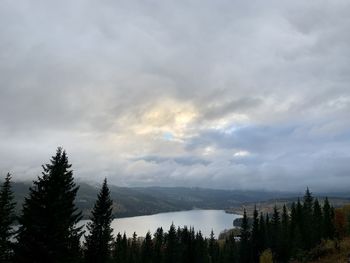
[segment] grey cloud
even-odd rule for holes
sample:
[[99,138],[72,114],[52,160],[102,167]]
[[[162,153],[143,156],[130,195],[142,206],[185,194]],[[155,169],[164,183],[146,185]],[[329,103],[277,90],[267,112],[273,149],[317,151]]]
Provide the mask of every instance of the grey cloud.
[[206,108],[203,109],[204,119],[213,119],[222,118],[226,116],[227,114],[238,113],[244,113],[248,112],[253,108],[259,107],[262,103],[263,99],[259,98],[249,97],[241,97],[243,98],[231,100],[227,102],[223,101],[219,104],[214,105],[210,105]]
[[[347,0],[323,1],[317,3],[301,1],[286,2],[274,0],[268,1],[157,1],[147,2],[125,1],[62,1],[58,2],[36,1],[30,2],[4,0],[0,5],[0,172],[12,171],[22,178],[32,178],[40,172],[40,165],[47,160],[57,146],[64,146],[70,154],[77,176],[83,180],[98,180],[102,176],[108,176],[113,183],[124,185],[183,185],[232,188],[272,188],[285,187],[287,181],[293,190],[307,184],[322,189],[348,184],[350,133],[350,122],[348,116],[350,109],[349,18],[350,6]],[[166,109],[172,114],[162,126],[144,117],[152,109],[153,118],[158,118],[160,103],[174,102]],[[192,109],[191,121],[186,114],[176,119],[176,113]],[[239,151],[248,151],[250,156],[234,156]],[[171,140],[164,140],[163,133],[173,134]],[[238,113],[243,119],[233,118]]]
[[178,164],[178,165],[187,166],[191,166],[197,164],[206,165],[210,164],[210,161],[192,156],[171,157],[153,156],[145,156],[143,157],[135,158],[131,159],[135,161],[142,160],[143,160],[147,162],[153,162],[159,164],[165,163],[168,162],[174,162]]

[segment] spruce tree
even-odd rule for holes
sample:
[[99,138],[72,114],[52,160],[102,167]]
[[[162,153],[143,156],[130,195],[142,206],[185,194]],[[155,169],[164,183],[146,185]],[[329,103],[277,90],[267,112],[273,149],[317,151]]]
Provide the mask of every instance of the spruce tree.
[[292,245],[294,242],[295,232],[297,224],[296,213],[296,208],[295,203],[294,201],[291,205],[290,214],[290,215],[289,234],[291,243]]
[[299,200],[298,198],[298,203],[293,202],[291,206],[290,223],[289,230],[290,244],[289,248],[291,256],[292,255],[296,254],[299,248],[301,248],[302,239],[301,234],[300,228],[301,212],[302,210],[301,205]]
[[12,226],[14,222],[15,218],[14,210],[15,206],[14,197],[13,193],[11,189],[11,176],[9,172],[5,178],[5,180],[2,185],[0,191],[0,262],[9,262],[12,256],[13,250],[12,243],[10,239],[13,235]]
[[240,247],[240,251],[239,256],[240,262],[245,263],[249,263],[250,261],[250,233],[247,215],[246,212],[245,208],[244,211],[241,227],[241,232]]
[[287,261],[289,257],[290,244],[289,231],[289,224],[290,224],[289,220],[289,216],[288,214],[286,205],[284,203],[283,207],[281,219],[281,234],[280,253],[280,260],[283,262],[287,262]]
[[122,238],[121,248],[122,246],[123,255],[122,253],[123,262],[128,262],[129,251],[128,240],[126,236],[126,235],[125,231]]
[[23,206],[22,215],[19,219],[20,226],[18,232],[17,238],[18,242],[15,252],[15,263],[28,262],[29,258],[31,262],[42,263],[49,263],[75,262],[79,256],[79,240],[82,234],[81,227],[75,227],[81,218],[81,213],[77,209],[74,203],[78,188],[74,183],[73,174],[66,153],[60,148],[58,148],[55,156],[52,157],[49,164],[43,165],[42,177],[39,176],[30,189],[29,196],[25,200]]
[[251,247],[252,261],[254,262],[258,262],[259,260],[259,255],[261,247],[260,248],[259,230],[260,228],[259,223],[258,212],[255,205],[253,215],[253,221],[251,235]]
[[327,197],[326,197],[324,202],[323,209],[323,237],[327,239],[333,239],[334,237],[334,226],[333,219],[334,219],[331,206],[330,205]]
[[271,248],[273,253],[279,255],[280,249],[280,234],[281,228],[280,215],[276,205],[275,204],[271,220]]
[[270,220],[269,215],[270,214],[266,213],[265,222],[265,247],[267,248],[271,248],[271,224]]
[[153,255],[153,247],[152,238],[150,232],[148,231],[144,240],[142,244],[141,251],[141,258],[143,263],[152,263]]
[[86,238],[85,245],[86,249],[85,254],[85,262],[90,263],[103,263],[109,261],[110,255],[111,243],[113,239],[112,232],[111,223],[113,219],[112,210],[113,202],[110,197],[110,191],[107,184],[107,179],[104,179],[102,187],[98,195],[97,200],[92,211],[91,222],[88,223],[87,228],[90,234],[84,238]]
[[207,246],[206,240],[203,237],[201,231],[200,231],[196,233],[195,240],[195,258],[194,262],[197,263],[209,263],[209,260]]
[[189,230],[186,225],[184,227],[180,232],[178,235],[179,237],[180,246],[179,250],[180,256],[180,261],[184,263],[192,263],[194,259],[194,255],[193,251],[194,241],[192,237],[191,229]]
[[126,252],[126,248],[124,248],[123,243],[122,236],[119,231],[119,233],[117,235],[115,242],[114,241],[113,256],[114,262],[119,263],[125,263],[126,261],[125,259],[127,254]]
[[304,230],[305,228],[303,208],[303,206],[301,203],[299,197],[296,206],[296,226],[297,224],[296,232],[296,236],[298,236],[297,240],[298,240],[297,246],[299,247],[297,248],[304,248],[304,244],[305,240],[304,238],[305,234],[306,234]]
[[258,242],[259,252],[261,252],[265,250],[266,248],[266,225],[263,213],[260,213],[259,224],[259,229]]
[[178,256],[178,242],[177,233],[175,227],[176,226],[172,223],[168,232],[166,236],[165,258],[165,261],[170,263],[173,262],[177,262]]
[[129,253],[128,262],[131,263],[137,263],[141,261],[139,261],[140,251],[139,243],[138,241],[136,232],[134,232],[133,235],[131,242]]
[[309,232],[312,227],[313,206],[313,198],[309,188],[307,188],[303,199],[303,220],[302,235],[303,239],[304,247],[307,250],[311,249],[312,245],[312,233],[311,236]]
[[232,233],[230,233],[228,237],[228,238],[225,239],[225,241],[221,255],[221,262],[227,262],[234,263],[238,262],[237,259],[236,243],[235,241],[234,234]]
[[208,246],[208,250],[209,258],[211,263],[215,263],[218,262],[219,258],[219,247],[217,242],[216,241],[215,236],[213,231],[212,229],[210,236]]
[[314,246],[320,242],[322,238],[323,220],[322,210],[320,205],[318,201],[318,199],[315,199],[313,207],[313,214],[312,227],[313,225],[312,245]]
[[157,229],[154,235],[154,253],[153,258],[155,263],[161,263],[163,258],[162,249],[162,248],[164,244],[164,232],[162,228],[163,227],[161,227]]
[[311,214],[312,213],[313,203],[313,199],[312,194],[307,186],[307,190],[306,188],[305,194],[303,198],[303,207],[306,212]]

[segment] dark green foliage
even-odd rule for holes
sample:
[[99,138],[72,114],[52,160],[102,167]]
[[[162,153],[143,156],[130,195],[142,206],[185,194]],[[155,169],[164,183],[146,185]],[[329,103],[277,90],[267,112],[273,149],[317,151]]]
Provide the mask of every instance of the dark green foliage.
[[274,206],[273,214],[271,220],[271,228],[270,237],[271,241],[270,246],[271,250],[276,254],[276,258],[279,258],[277,255],[279,256],[280,252],[280,243],[281,239],[280,238],[281,232],[280,215],[278,210],[276,206]]
[[251,234],[251,249],[252,261],[254,262],[258,262],[259,260],[259,255],[261,251],[260,228],[259,220],[258,216],[258,212],[255,206],[253,214],[253,220]]
[[154,256],[154,261],[155,263],[159,263],[162,262],[163,257],[162,253],[162,249],[164,242],[164,232],[162,228],[161,227],[157,229],[154,235],[154,253],[153,258]]
[[113,256],[114,262],[119,263],[124,263],[126,262],[127,254],[127,242],[125,232],[124,234],[124,238],[122,237],[120,233],[118,233],[113,247]]
[[305,192],[305,194],[303,198],[303,206],[305,213],[306,216],[308,214],[310,217],[311,215],[311,213],[313,208],[313,204],[314,198],[313,198],[311,193],[308,187],[307,188]]
[[283,208],[281,220],[281,225],[280,244],[280,255],[279,257],[281,262],[287,262],[289,257],[290,243],[290,238],[289,233],[290,235],[289,226],[290,228],[289,216],[288,214],[286,205],[284,203]]
[[307,252],[321,242],[322,239],[333,238],[334,236],[334,208],[330,206],[327,197],[322,212],[322,210],[318,200],[313,198],[309,189],[307,189],[302,203],[298,198],[297,203],[291,203],[290,214],[289,216],[287,208],[284,204],[281,216],[276,206],[275,205],[270,223],[268,214],[267,213],[265,222],[263,222],[263,216],[260,216],[260,237],[262,237],[265,229],[267,241],[264,248],[270,248],[274,256],[275,262],[288,262],[290,258],[298,258],[303,261]]
[[75,262],[80,255],[79,242],[81,235],[81,229],[74,226],[81,219],[81,215],[75,206],[74,202],[78,189],[73,180],[73,174],[66,153],[60,148],[58,148],[55,156],[52,157],[49,164],[43,165],[43,171],[42,176],[37,178],[30,190],[29,197],[25,199],[23,207],[22,215],[19,219],[20,226],[17,237],[18,241],[15,256],[15,262],[28,262],[28,258],[33,262],[48,262],[52,263],[59,262]]
[[209,262],[214,263],[218,262],[219,260],[219,247],[217,242],[215,238],[215,236],[213,231],[212,229],[210,236],[208,244]]
[[312,236],[312,245],[313,247],[318,244],[321,240],[323,236],[322,237],[323,225],[323,218],[322,209],[318,201],[318,199],[315,199],[313,207],[312,226],[313,231]]
[[112,232],[113,231],[110,225],[113,219],[112,212],[112,208],[113,202],[110,197],[110,192],[107,184],[107,180],[105,179],[92,212],[91,221],[87,226],[89,233],[90,234],[84,238],[86,238],[85,245],[86,248],[85,253],[85,262],[92,263],[104,263],[109,261],[110,255],[111,243],[113,239]]
[[330,239],[334,238],[335,232],[333,218],[334,220],[334,213],[332,210],[332,208],[329,203],[328,198],[326,198],[324,202],[323,211],[323,234],[324,238],[330,238]]
[[140,259],[140,248],[139,243],[137,239],[137,235],[135,231],[133,234],[133,236],[131,241],[130,250],[129,248],[128,262],[131,263],[138,263]]
[[235,236],[231,233],[225,240],[225,242],[220,254],[221,263],[222,262],[228,262],[233,263],[238,262],[238,258],[237,257],[238,253],[236,243],[234,237]]
[[301,230],[302,235],[303,245],[304,249],[309,250],[310,250],[313,245],[312,238],[313,233],[309,233],[312,226],[313,206],[313,198],[310,191],[309,192],[309,188],[307,188],[306,192],[305,192],[303,205],[302,210],[303,208],[302,221],[302,232]]
[[197,233],[195,239],[195,257],[194,262],[197,263],[209,263],[209,258],[207,249],[207,245],[206,241],[203,237],[200,231],[198,232]]
[[241,228],[241,234],[240,247],[240,251],[239,256],[240,262],[245,263],[250,261],[250,237],[250,232],[248,222],[247,213],[246,215],[246,211],[244,208],[244,213]]
[[271,246],[271,227],[270,218],[268,213],[266,213],[265,222],[265,248],[270,248]]
[[174,224],[171,224],[169,231],[165,238],[165,262],[170,262],[168,263],[177,262],[178,260],[178,255],[179,257],[178,250],[178,241],[176,229]]
[[151,263],[153,258],[153,245],[152,238],[150,232],[147,232],[146,236],[142,244],[141,251],[141,256],[142,262],[147,263]]
[[258,241],[259,252],[261,252],[265,250],[267,246],[267,241],[266,243],[267,237],[266,225],[263,213],[260,214],[259,223]]
[[5,178],[5,180],[2,185],[0,191],[0,262],[9,262],[12,256],[13,249],[13,245],[10,239],[14,234],[11,227],[13,224],[15,219],[14,210],[15,206],[14,197],[13,193],[11,189],[11,175],[8,173]]
[[180,261],[186,263],[188,263],[193,262],[194,258],[194,249],[195,233],[193,228],[188,229],[186,226],[182,229],[178,229],[178,233],[179,241],[180,246],[179,251],[181,259]]

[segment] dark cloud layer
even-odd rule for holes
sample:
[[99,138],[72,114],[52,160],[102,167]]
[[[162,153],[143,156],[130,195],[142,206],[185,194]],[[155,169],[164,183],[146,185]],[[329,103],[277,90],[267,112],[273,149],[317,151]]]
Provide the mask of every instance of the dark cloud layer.
[[301,190],[307,185],[316,190],[345,190],[350,182],[350,59],[350,3],[345,0],[311,2],[307,1],[161,1],[35,1],[29,2],[3,0],[0,7],[0,173],[12,171],[16,179],[33,178],[40,173],[40,164],[45,163],[58,145],[66,148],[74,166],[76,176],[82,180],[99,181],[106,176],[116,185],[168,185],[234,188]]

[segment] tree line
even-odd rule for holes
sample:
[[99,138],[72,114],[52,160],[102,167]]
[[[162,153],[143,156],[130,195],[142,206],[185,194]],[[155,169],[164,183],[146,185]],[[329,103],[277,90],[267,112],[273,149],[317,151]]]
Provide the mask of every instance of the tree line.
[[[324,240],[341,238],[346,231],[346,218],[331,206],[326,198],[322,206],[307,189],[303,200],[292,203],[290,207],[284,205],[281,211],[275,206],[272,214],[263,214],[254,209],[253,218],[249,220],[245,209],[239,235],[235,236],[233,232],[229,232],[223,240],[217,240],[212,232],[209,238],[204,237],[200,231],[196,232],[190,227],[176,228],[173,223],[167,232],[160,228],[154,233],[148,232],[144,238],[139,238],[135,232],[132,238],[127,238],[125,233],[113,237],[111,223],[113,219],[112,211],[113,205],[106,179],[104,180],[91,214],[90,221],[87,225],[87,232],[83,232],[83,227],[77,224],[83,217],[75,205],[76,194],[79,188],[74,182],[73,173],[65,151],[58,147],[55,155],[51,158],[49,163],[44,165],[42,174],[34,181],[24,202],[21,215],[17,218],[14,213],[14,195],[11,189],[11,175],[7,174],[0,190],[0,262],[14,262],[19,263],[30,262],[41,263],[92,262],[100,263],[115,262],[122,263],[155,262],[164,263],[181,262],[216,263],[232,262],[253,263],[265,260],[274,260],[274,262],[287,262],[291,259],[305,258],[306,253],[316,247]],[[18,225],[18,230],[13,228],[14,224]]]
[[241,262],[259,262],[259,258],[264,252],[269,251],[275,262],[288,262],[292,259],[299,260],[306,260],[314,255],[309,253],[325,240],[331,240],[340,238],[339,232],[335,226],[335,210],[330,204],[326,196],[322,207],[317,198],[313,197],[308,188],[307,189],[302,201],[293,202],[289,208],[284,204],[281,212],[275,205],[272,214],[259,213],[255,207],[252,220],[248,220],[245,210],[243,217],[241,227],[241,235],[240,246],[242,251],[241,255],[245,258],[241,258]]

